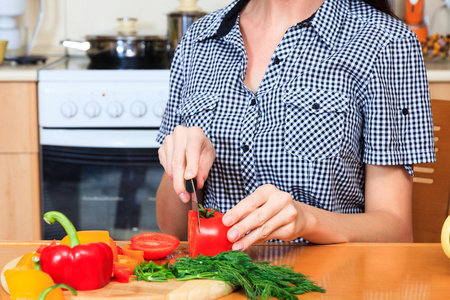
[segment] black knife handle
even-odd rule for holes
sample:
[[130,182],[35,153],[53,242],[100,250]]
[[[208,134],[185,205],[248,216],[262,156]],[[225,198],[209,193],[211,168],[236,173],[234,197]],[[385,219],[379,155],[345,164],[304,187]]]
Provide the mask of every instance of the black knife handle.
[[[196,178],[191,179],[193,180],[190,179],[185,181],[186,189],[188,193],[193,193],[195,192],[197,187],[197,183]],[[192,184],[193,182],[193,186]]]

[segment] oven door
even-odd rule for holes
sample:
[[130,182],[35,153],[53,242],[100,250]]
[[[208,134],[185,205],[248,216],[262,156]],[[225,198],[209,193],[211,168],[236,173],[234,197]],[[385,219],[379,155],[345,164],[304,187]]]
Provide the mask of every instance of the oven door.
[[[157,151],[159,146],[155,141],[157,130],[118,129],[114,130],[70,129],[40,129],[41,150],[41,206],[42,214],[48,211],[55,210],[63,213],[71,220],[77,230],[107,230],[112,238],[118,240],[129,240],[133,235],[143,232],[155,232],[159,231],[156,219],[155,200],[157,190],[164,170],[159,163]],[[60,224],[49,225],[42,222],[42,240],[62,239],[66,234]]]

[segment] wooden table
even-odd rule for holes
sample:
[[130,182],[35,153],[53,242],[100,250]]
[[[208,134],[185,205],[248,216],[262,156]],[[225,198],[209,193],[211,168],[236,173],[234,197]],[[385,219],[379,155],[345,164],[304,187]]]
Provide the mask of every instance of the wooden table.
[[[350,244],[327,245],[269,244],[251,247],[247,252],[255,260],[270,260],[276,264],[293,266],[295,270],[308,276],[312,280],[327,290],[326,294],[312,293],[301,295],[298,299],[406,299],[410,300],[419,299],[450,299],[450,260],[445,255],[440,244],[434,243],[377,244],[367,243],[348,243]],[[0,268],[15,257],[36,250],[41,242],[0,242]],[[231,300],[246,299],[245,294],[241,291],[237,291],[220,299],[225,300]],[[2,288],[0,294],[0,299],[10,299]],[[180,247],[187,247],[184,243]]]

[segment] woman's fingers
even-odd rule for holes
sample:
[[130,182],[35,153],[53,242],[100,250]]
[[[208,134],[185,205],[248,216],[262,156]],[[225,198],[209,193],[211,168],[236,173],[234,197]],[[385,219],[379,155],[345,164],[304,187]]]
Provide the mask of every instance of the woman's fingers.
[[228,237],[231,242],[235,242],[234,249],[247,249],[250,245],[276,238],[286,240],[293,240],[296,236],[296,225],[298,213],[291,196],[287,193],[281,191],[271,185],[265,185],[260,187],[251,195],[241,201],[233,208],[225,214],[223,221],[226,226],[233,225],[228,232]]
[[175,192],[179,195],[183,202],[187,202],[189,200],[186,193],[185,196],[185,182],[184,175],[186,167],[186,153],[187,141],[189,138],[188,134],[189,132],[187,127],[181,126],[177,126],[173,132],[173,156],[171,162],[171,167],[173,171],[173,185]]
[[203,188],[205,182],[208,176],[210,170],[213,164],[216,157],[216,152],[214,147],[209,139],[205,139],[204,141],[204,145],[202,149],[202,152],[199,159],[197,178],[198,189],[199,188]]
[[211,142],[206,137],[203,131],[200,127],[191,127],[187,130],[189,131],[188,138],[186,142],[186,167],[184,177],[186,179],[190,179],[198,176],[200,168],[204,169],[206,168],[208,173],[212,165],[212,162],[215,158],[215,152]]
[[[295,217],[292,216],[297,214],[292,211],[296,209],[290,206],[283,209],[276,215],[260,226],[256,227],[240,239],[233,245],[233,249],[246,249],[252,245],[264,242],[268,240],[275,239],[279,239],[285,241],[289,241],[295,239],[297,236]],[[291,210],[292,213],[287,212]]]
[[161,163],[164,168],[167,175],[172,179],[174,190],[183,202],[189,201],[189,196],[186,191],[185,186],[185,180],[197,177],[198,187],[202,188],[207,177],[210,169],[215,158],[215,149],[200,127],[193,127],[177,126],[174,130],[172,134],[166,136],[165,140],[159,151],[159,158]]

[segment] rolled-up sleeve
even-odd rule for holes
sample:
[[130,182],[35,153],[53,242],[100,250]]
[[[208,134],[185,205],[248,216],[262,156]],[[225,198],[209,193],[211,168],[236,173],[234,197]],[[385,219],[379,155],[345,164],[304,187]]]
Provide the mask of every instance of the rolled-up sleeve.
[[415,164],[435,161],[432,113],[426,73],[420,45],[415,35],[412,33],[408,36],[390,41],[384,51],[380,52],[374,63],[372,73],[366,87],[366,101],[363,108],[365,120],[363,136],[364,140],[364,163],[378,165],[404,165],[412,175],[411,165]]

